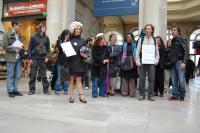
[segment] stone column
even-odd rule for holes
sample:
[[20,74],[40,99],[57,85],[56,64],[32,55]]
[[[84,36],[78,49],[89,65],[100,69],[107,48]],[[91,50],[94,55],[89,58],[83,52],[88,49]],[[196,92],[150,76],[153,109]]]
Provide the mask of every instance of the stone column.
[[50,44],[51,44],[55,43],[61,31],[62,23],[62,0],[48,0],[47,7],[47,12],[48,12],[46,21],[47,29],[47,35],[48,35],[50,40]]
[[155,36],[161,36],[166,43],[167,31],[167,0],[139,0],[139,27],[140,31],[146,24],[153,24],[155,27]]
[[48,12],[46,24],[47,26],[47,35],[49,36],[51,45],[52,44],[55,43],[58,37],[64,29],[68,28],[69,24],[75,20],[75,10],[76,0],[48,0],[47,11]]
[[[2,12],[3,4],[3,0],[0,0],[0,20],[2,17]],[[4,29],[2,21],[0,21],[0,31],[4,31]]]

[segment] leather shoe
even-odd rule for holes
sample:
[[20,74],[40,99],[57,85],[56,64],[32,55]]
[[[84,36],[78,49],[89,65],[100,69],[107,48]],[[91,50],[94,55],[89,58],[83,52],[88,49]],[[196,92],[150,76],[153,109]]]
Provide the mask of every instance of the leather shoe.
[[15,91],[14,94],[16,96],[23,96],[23,94],[18,91]]
[[15,96],[14,92],[8,92],[8,94],[10,98],[14,98]]

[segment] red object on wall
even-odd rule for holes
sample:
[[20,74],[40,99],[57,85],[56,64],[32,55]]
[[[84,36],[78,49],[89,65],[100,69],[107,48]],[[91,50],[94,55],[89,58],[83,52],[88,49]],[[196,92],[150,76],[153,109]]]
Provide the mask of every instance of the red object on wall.
[[38,14],[42,14],[42,13],[47,11],[47,0],[39,0],[37,1],[29,2],[25,2],[17,3],[19,2],[13,3],[9,3],[8,6],[8,16],[12,17],[17,16],[32,15]]
[[196,54],[199,55],[200,55],[200,48],[196,49]]

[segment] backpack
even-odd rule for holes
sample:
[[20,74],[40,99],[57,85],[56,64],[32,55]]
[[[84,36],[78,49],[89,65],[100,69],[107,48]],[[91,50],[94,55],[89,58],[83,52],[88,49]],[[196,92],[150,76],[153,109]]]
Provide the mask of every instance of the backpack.
[[169,70],[175,66],[177,60],[176,51],[176,50],[170,47],[168,48],[166,48],[165,51],[166,52],[165,59],[164,68],[168,70]]

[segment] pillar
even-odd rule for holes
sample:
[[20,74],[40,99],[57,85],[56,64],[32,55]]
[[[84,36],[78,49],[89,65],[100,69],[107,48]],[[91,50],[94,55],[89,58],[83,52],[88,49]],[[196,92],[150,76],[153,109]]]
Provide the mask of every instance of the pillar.
[[167,0],[140,0],[139,3],[139,27],[140,31],[146,24],[153,24],[155,28],[155,36],[161,36],[166,43],[167,31]]
[[55,43],[58,37],[64,29],[68,28],[71,22],[73,22],[75,19],[75,10],[76,0],[48,0],[47,11],[48,12],[46,24],[47,26],[47,35],[49,36],[51,45],[52,44]]
[[[2,11],[3,7],[3,0],[0,0],[0,20],[2,17],[2,13],[3,9]],[[0,21],[0,31],[4,31],[4,29],[2,21]]]

